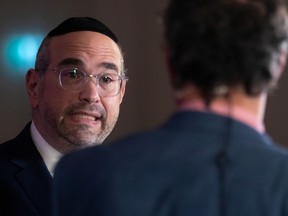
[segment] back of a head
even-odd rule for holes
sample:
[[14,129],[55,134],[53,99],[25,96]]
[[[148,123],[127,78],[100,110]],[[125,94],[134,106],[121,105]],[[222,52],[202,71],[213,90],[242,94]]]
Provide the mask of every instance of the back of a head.
[[198,87],[202,93],[204,97],[209,98],[213,97],[213,90],[218,86],[224,85],[228,87],[242,86],[248,95],[258,95],[268,88],[273,79],[273,75],[271,71],[271,66],[273,63],[273,56],[279,52],[281,46],[286,43],[288,37],[287,18],[287,11],[286,4],[281,0],[176,0],[172,0],[167,9],[165,17],[165,35],[170,57],[171,64],[174,75],[173,83],[175,88],[179,88],[188,83],[192,83]]

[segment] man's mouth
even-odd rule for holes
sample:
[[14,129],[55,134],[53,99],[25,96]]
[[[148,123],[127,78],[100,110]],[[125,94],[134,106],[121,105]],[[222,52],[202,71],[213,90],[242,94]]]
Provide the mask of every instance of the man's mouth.
[[95,114],[93,113],[74,113],[71,115],[74,119],[79,120],[84,120],[97,121],[101,119],[101,115],[96,113]]
[[100,118],[96,117],[87,115],[75,115],[76,118],[81,119],[85,119],[95,121],[96,121]]

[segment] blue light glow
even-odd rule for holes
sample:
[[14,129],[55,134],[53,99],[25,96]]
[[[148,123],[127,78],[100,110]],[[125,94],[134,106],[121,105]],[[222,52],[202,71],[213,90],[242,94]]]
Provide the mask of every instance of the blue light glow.
[[25,74],[28,69],[34,67],[37,52],[41,42],[43,38],[44,37],[39,34],[21,34],[23,35],[17,34],[19,35],[14,35],[9,37],[6,42],[5,45],[5,53],[4,55],[6,64],[11,71],[12,72],[19,74],[20,73]]

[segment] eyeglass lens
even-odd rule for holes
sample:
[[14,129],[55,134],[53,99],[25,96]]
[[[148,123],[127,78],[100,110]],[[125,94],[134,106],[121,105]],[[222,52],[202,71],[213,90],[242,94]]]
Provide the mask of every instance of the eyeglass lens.
[[98,94],[101,96],[113,96],[117,95],[120,91],[122,83],[122,79],[121,76],[114,74],[108,73],[104,73],[97,75],[88,75],[84,72],[76,68],[64,68],[66,69],[61,69],[59,75],[59,81],[62,88],[69,91],[78,92],[82,90],[85,86],[89,80],[89,78],[93,78],[95,79],[95,83],[97,86]]

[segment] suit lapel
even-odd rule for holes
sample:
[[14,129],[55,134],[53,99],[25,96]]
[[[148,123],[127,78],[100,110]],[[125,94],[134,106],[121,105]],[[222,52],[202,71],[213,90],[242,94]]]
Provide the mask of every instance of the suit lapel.
[[46,168],[44,163],[40,163],[43,161],[38,161],[40,162],[35,162],[31,163],[31,164],[16,175],[16,177],[19,183],[37,210],[39,211],[40,215],[50,215],[48,214],[50,203],[51,191],[51,187],[52,179],[49,173],[46,172]]
[[19,135],[16,139],[18,144],[17,145],[17,153],[11,159],[11,163],[20,168],[20,170],[15,177],[31,202],[35,207],[39,213],[39,215],[43,215],[48,216],[50,211],[51,194],[51,190],[52,178],[41,156],[35,146],[32,140],[30,133],[30,123]]

